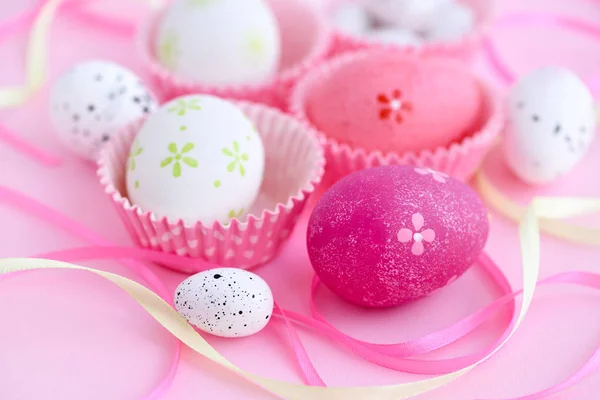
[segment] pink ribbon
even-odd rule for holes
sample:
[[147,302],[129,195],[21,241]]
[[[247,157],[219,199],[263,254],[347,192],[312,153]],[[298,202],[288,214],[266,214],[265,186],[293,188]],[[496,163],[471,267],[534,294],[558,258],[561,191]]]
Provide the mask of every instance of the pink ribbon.
[[[290,339],[290,344],[306,384],[321,386],[325,385],[311,361],[293,325],[298,325],[312,330],[347,348],[366,360],[385,367],[412,373],[429,374],[450,373],[471,364],[488,354],[509,332],[516,316],[514,298],[522,292],[513,292],[504,274],[486,255],[482,255],[478,263],[502,292],[503,296],[489,305],[444,329],[407,342],[392,344],[376,344],[358,340],[343,333],[333,326],[318,312],[314,299],[320,281],[314,277],[311,293],[311,310],[313,318],[291,311],[282,309],[276,304],[275,315],[283,321]],[[1,199],[78,237],[94,244],[94,246],[57,251],[40,255],[37,257],[65,261],[77,261],[107,259],[135,259],[186,267],[209,269],[216,266],[204,261],[150,250],[113,246],[93,232],[62,214],[16,191],[0,186]],[[493,345],[469,355],[445,360],[421,360],[410,358],[448,345],[470,333],[483,323],[496,316],[505,307],[508,314],[501,319],[504,330]],[[574,384],[598,368],[600,361],[598,349],[581,369],[564,381],[545,390],[518,399],[537,399],[556,393]],[[600,289],[600,275],[586,272],[571,272],[551,276],[538,284],[570,283]],[[131,261],[122,262],[150,284],[157,293],[167,301],[172,302],[172,295],[155,275],[143,264]],[[179,360],[179,346],[168,373],[146,400],[160,397],[172,383]]]

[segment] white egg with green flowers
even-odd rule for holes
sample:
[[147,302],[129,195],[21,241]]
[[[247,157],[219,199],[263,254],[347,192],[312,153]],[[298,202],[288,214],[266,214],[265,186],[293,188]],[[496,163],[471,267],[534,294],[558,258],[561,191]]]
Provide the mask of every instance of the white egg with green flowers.
[[210,226],[216,221],[226,224],[233,218],[243,219],[258,195],[263,176],[265,159],[262,140],[251,120],[233,103],[213,96],[205,95],[189,95],[174,99],[149,116],[140,129],[132,145],[127,164],[126,182],[129,200],[144,211],[150,211],[158,218],[166,217],[173,221],[181,219],[190,226],[198,221]]
[[278,24],[272,11],[265,0],[174,0],[166,9],[158,24],[155,41],[155,53],[159,62],[178,77],[203,84],[219,86],[234,85],[257,85],[269,80],[278,72],[281,49],[281,42]]
[[546,184],[570,172],[585,156],[595,135],[596,127],[596,113],[594,100],[590,91],[577,75],[562,67],[547,66],[537,69],[521,77],[511,90],[508,99],[508,120],[504,144],[505,157],[508,165],[520,179],[529,184]]

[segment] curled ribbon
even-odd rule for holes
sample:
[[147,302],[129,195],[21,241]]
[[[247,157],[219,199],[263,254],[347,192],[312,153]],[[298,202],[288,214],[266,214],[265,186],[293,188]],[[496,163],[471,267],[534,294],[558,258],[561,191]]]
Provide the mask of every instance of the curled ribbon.
[[[316,386],[305,386],[276,381],[255,375],[242,370],[232,364],[213,349],[201,337],[181,316],[156,294],[133,281],[105,272],[56,261],[29,259],[0,260],[0,273],[43,268],[65,268],[83,270],[97,274],[120,286],[145,308],[152,316],[175,336],[199,353],[279,396],[291,399],[366,399],[370,398],[385,399],[396,399],[407,398],[434,389],[459,377],[490,357],[512,336],[525,316],[533,297],[539,266],[539,241],[538,218],[567,218],[577,215],[586,215],[600,210],[600,201],[579,199],[535,199],[524,215],[520,225],[520,234],[522,250],[523,272],[523,301],[512,326],[499,343],[482,359],[457,371],[428,380],[400,385],[352,388],[328,388]],[[575,377],[570,380],[550,389],[555,390],[559,387],[575,382]],[[579,372],[578,378],[584,372],[592,370],[587,364]],[[295,316],[286,316],[287,312],[280,312],[284,320]],[[79,254],[71,254],[69,257],[82,257],[86,252]],[[162,253],[161,257],[174,257]],[[5,189],[3,197],[8,195]],[[61,257],[68,257],[64,253]],[[120,256],[127,257],[127,253]]]

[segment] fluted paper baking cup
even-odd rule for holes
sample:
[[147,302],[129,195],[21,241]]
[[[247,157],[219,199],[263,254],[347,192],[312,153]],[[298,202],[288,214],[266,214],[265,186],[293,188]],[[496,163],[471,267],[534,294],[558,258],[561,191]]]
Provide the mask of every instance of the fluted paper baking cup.
[[[140,247],[172,253],[182,256],[201,259],[218,265],[248,269],[270,261],[290,235],[309,197],[321,180],[324,172],[325,159],[316,132],[305,124],[268,106],[242,102],[236,103],[255,124],[262,137],[265,150],[265,174],[258,198],[248,214],[233,220],[227,225],[216,222],[211,226],[205,226],[199,221],[192,225],[186,224],[181,220],[170,220],[166,218],[158,218],[149,210],[143,210],[129,201],[126,194],[125,176],[127,159],[131,145],[144,121],[139,121],[126,128],[107,145],[100,156],[98,174],[105,191],[111,199],[116,209],[133,239]],[[182,272],[191,274],[200,271],[192,268],[184,270],[166,265]]]

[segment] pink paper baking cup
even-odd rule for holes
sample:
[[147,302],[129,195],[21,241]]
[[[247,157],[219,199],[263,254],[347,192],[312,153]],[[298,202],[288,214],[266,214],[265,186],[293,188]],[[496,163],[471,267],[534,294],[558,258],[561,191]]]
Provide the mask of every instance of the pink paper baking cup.
[[[460,2],[469,6],[474,10],[476,17],[476,25],[474,30],[460,39],[455,41],[429,43],[415,49],[418,53],[428,56],[444,56],[466,61],[470,61],[481,47],[485,36],[490,25],[493,13],[493,0],[459,0]],[[371,48],[400,48],[391,44],[374,43],[361,37],[347,34],[337,29],[332,25],[331,29],[334,37],[333,49],[331,53],[335,56],[350,51]],[[359,2],[362,0],[325,0],[325,12],[328,16],[338,7],[343,3],[352,2]]]
[[[327,136],[327,132],[320,132],[320,138],[325,150],[327,165],[325,180],[330,184],[357,170],[384,165],[406,164],[428,168],[445,173],[463,181],[468,180],[476,171],[504,128],[505,120],[505,112],[501,97],[496,90],[476,76],[483,94],[484,102],[478,130],[450,146],[416,152],[398,153],[392,152],[370,151],[360,148],[354,148],[346,144],[342,144]],[[313,89],[322,82],[324,82],[342,66],[370,56],[374,52],[380,50],[362,50],[335,57],[310,73],[295,87],[291,95],[290,112],[302,121],[314,127],[306,112],[306,100]]]
[[[255,124],[262,137],[265,149],[265,173],[259,196],[249,214],[233,220],[226,225],[216,222],[211,226],[206,226],[199,222],[188,226],[181,220],[174,221],[166,218],[158,218],[151,212],[131,204],[126,195],[125,174],[130,147],[144,121],[139,121],[126,128],[105,147],[99,159],[98,177],[133,239],[141,247],[204,260],[218,265],[248,269],[270,261],[277,254],[280,247],[290,235],[308,199],[322,179],[325,160],[316,132],[305,124],[279,111],[262,105],[240,102],[238,106]],[[190,274],[197,272],[201,269],[184,269],[166,266]]]
[[180,96],[195,93],[212,94],[221,97],[262,103],[284,110],[286,109],[290,91],[296,82],[312,68],[330,55],[333,44],[333,37],[322,9],[304,0],[268,0],[278,21],[281,35],[282,53],[279,74],[271,80],[261,85],[210,86],[180,78],[160,64],[154,53],[155,33],[157,25],[165,11],[164,9],[154,12],[138,29],[138,46],[144,63],[152,80],[152,84],[164,102]]

